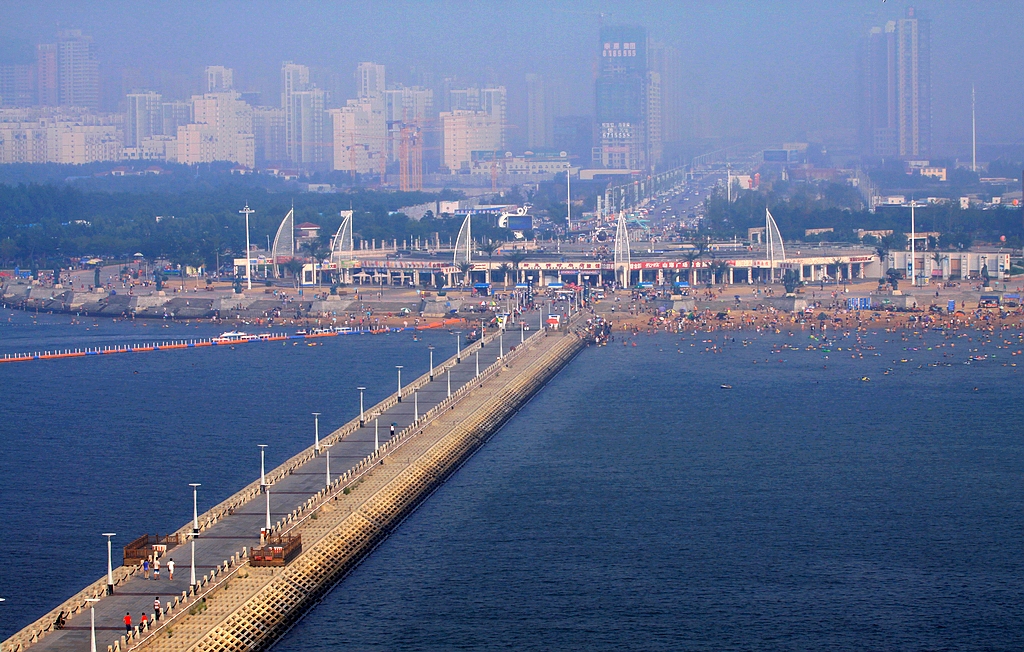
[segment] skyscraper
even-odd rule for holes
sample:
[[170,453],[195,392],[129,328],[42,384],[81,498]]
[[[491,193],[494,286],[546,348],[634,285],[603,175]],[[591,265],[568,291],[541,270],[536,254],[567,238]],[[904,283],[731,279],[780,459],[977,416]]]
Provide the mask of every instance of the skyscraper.
[[647,129],[645,115],[647,101],[647,37],[645,28],[626,26],[602,27],[600,34],[600,59],[598,77],[596,83],[596,115],[598,127],[598,141],[597,156],[602,167],[622,169],[643,169],[647,167]]
[[208,93],[192,98],[194,122],[178,128],[177,157],[179,162],[187,165],[217,161],[232,161],[251,168],[255,166],[255,149],[253,129],[253,112],[250,106],[241,101],[237,92],[231,91],[220,93]]
[[91,36],[82,35],[81,30],[63,30],[59,33],[56,53],[58,102],[62,106],[71,106],[95,109],[99,107],[99,65],[95,45]]
[[42,106],[57,106],[58,102],[57,67],[57,48],[55,44],[39,44],[36,50],[36,65],[38,104]]
[[930,21],[920,17],[914,8],[909,7],[905,18],[889,22],[883,27],[873,27],[861,44],[860,61],[860,136],[862,151],[866,154],[877,156],[898,156],[902,158],[927,157],[931,151],[930,51]]
[[141,147],[144,139],[163,133],[162,111],[163,107],[162,96],[154,92],[141,92],[126,94],[126,110],[124,135],[124,147],[135,148]]
[[660,42],[650,42],[648,53],[648,66],[650,71],[658,73],[660,82],[661,108],[661,133],[663,143],[677,143],[683,139],[683,70],[681,53],[675,48]]
[[532,149],[545,149],[553,146],[553,136],[554,120],[553,99],[543,76],[531,73],[526,75],[527,93],[527,146]]
[[331,158],[328,152],[331,146],[328,129],[324,129],[327,116],[325,112],[326,93],[310,83],[310,74],[307,66],[286,62],[282,66],[282,107],[285,112],[285,128],[287,152],[289,160],[304,167],[321,167],[330,163]]
[[358,64],[356,73],[357,91],[357,97],[371,97],[379,94],[383,94],[386,88],[385,81],[385,65],[368,62],[362,62]]
[[233,90],[233,69],[222,66],[207,66],[205,70],[205,86],[206,92],[223,92]]

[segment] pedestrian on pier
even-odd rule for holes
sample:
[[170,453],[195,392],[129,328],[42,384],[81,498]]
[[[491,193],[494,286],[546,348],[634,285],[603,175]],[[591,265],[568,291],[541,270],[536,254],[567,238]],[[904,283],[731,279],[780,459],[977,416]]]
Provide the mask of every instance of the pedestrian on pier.
[[148,556],[143,562],[143,566],[144,576],[147,581],[150,577],[150,564]]
[[174,563],[173,558],[170,558],[168,564],[167,563],[169,578],[169,580],[173,581],[174,565]]
[[145,630],[148,620],[146,612],[141,613],[140,621],[139,625],[140,631]]
[[161,603],[158,595],[154,600],[154,619],[159,621],[161,614]]
[[160,577],[160,563],[158,557],[154,556],[153,568],[154,574],[154,579],[159,581]]
[[126,614],[123,620],[126,628],[126,635],[131,635],[132,624],[130,612],[126,612]]

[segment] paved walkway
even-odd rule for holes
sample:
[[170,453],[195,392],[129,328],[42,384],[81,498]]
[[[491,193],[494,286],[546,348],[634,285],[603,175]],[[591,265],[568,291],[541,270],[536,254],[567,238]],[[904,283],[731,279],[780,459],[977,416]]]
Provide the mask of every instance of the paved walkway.
[[[97,650],[105,650],[125,633],[123,621],[126,612],[131,613],[133,625],[138,623],[144,611],[150,618],[154,610],[154,599],[159,598],[164,605],[188,589],[190,580],[191,541],[166,552],[161,561],[161,580],[146,579],[139,573],[117,588],[114,595],[105,597],[96,604]],[[350,469],[374,450],[374,420],[369,420],[363,427],[328,448],[323,446],[321,455],[308,461],[269,487],[272,525],[285,516],[326,485],[327,450],[329,451],[332,479]],[[197,579],[242,550],[260,545],[259,534],[266,521],[266,498],[260,494],[207,529],[195,541]],[[396,434],[413,422],[417,406],[420,416],[448,396],[448,374],[438,373],[433,381],[418,391],[418,399],[403,393],[403,401],[385,411],[378,419],[379,444],[383,445],[390,437],[390,427],[394,421]],[[87,610],[70,619],[63,630],[50,633],[28,649],[35,651],[88,651],[90,640],[90,618]],[[462,356],[462,362],[450,370],[452,392],[471,381],[476,374],[476,352]],[[498,358],[499,342],[495,339],[479,351],[479,370],[483,370]],[[515,324],[504,334],[504,351],[520,342],[519,325]],[[526,333],[527,338],[538,333],[539,316],[536,310],[523,316],[532,330]],[[168,578],[167,563],[172,558],[175,564],[174,581]]]

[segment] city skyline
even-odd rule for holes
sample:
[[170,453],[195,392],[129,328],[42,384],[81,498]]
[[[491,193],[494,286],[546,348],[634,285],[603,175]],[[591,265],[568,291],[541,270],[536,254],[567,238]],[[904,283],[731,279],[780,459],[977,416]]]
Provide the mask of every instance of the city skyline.
[[[236,88],[261,92],[261,104],[272,105],[265,96],[276,92],[279,62],[292,59],[310,66],[321,88],[337,87],[353,98],[354,82],[350,70],[360,61],[378,61],[389,68],[391,78],[411,86],[453,75],[470,83],[501,83],[510,89],[510,123],[517,126],[516,137],[526,142],[526,73],[541,74],[564,91],[560,115],[593,115],[593,87],[595,59],[591,43],[602,22],[646,25],[652,38],[677,48],[685,64],[684,127],[689,136],[815,140],[811,137],[856,143],[856,43],[871,26],[900,18],[913,3],[932,20],[933,140],[938,152],[961,148],[969,141],[970,83],[978,88],[979,137],[982,142],[1013,143],[1024,137],[1022,88],[1007,81],[1021,64],[1024,35],[1011,27],[1020,17],[1020,7],[1010,2],[986,3],[984,12],[955,2],[887,2],[861,1],[831,7],[796,1],[784,7],[648,3],[628,12],[621,3],[609,2],[596,8],[584,3],[528,4],[517,11],[494,3],[448,3],[429,8],[399,4],[378,20],[359,7],[341,4],[312,7],[257,3],[250,12],[230,3],[203,9],[187,17],[188,3],[160,12],[144,8],[137,12],[120,12],[118,3],[11,9],[11,24],[20,28],[3,36],[26,43],[52,41],[57,22],[91,33],[99,46],[106,98],[112,81],[120,86],[123,67],[166,96],[184,99],[189,93],[167,91],[184,85],[194,89],[205,65],[224,65],[237,70]],[[473,25],[454,35],[443,30],[452,24]],[[337,37],[325,37],[324,25],[335,25]],[[154,34],[157,18],[170,21]]]

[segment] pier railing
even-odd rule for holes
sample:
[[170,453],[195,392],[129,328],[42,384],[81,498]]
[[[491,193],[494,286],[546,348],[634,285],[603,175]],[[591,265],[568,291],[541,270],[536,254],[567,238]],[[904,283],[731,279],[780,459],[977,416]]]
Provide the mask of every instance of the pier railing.
[[[422,428],[512,361],[521,356],[538,338],[549,336],[549,331],[536,332],[497,361],[481,371],[480,376],[462,386],[439,404],[427,411],[414,423],[398,432],[395,436],[353,467],[341,474],[327,487],[316,494],[271,529],[272,533],[282,534],[282,528],[293,523],[296,517],[312,513],[311,507],[322,502],[325,495],[333,495],[360,478],[382,456],[394,450],[414,432]],[[106,591],[106,576],[89,585],[5,642],[2,652],[23,650],[55,630],[54,624],[60,614],[67,618],[85,611],[89,605],[88,599],[102,597]],[[199,516],[199,531],[204,531],[261,493],[261,482],[258,478]],[[447,372],[484,347],[497,341],[503,331],[495,330],[434,367],[434,377]],[[267,483],[271,484],[294,472],[297,467],[316,456],[315,448],[310,446],[266,474]],[[200,591],[207,593],[217,586],[206,587],[213,579],[226,580],[222,573],[230,569],[230,576],[241,566],[247,554],[244,549],[220,567],[200,582]],[[322,446],[329,446],[356,432],[361,426],[358,416],[320,440]],[[363,412],[364,424],[377,417],[400,402],[397,391]],[[115,588],[142,569],[140,565],[121,565],[113,570]],[[431,382],[429,371],[402,387],[402,397],[409,396]],[[184,542],[192,532],[192,522],[167,537],[174,537]],[[172,603],[175,607],[195,596],[190,589]],[[137,645],[113,646],[114,649],[133,649]]]

